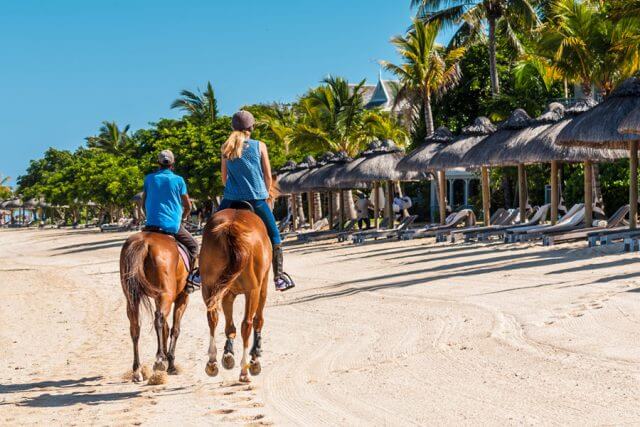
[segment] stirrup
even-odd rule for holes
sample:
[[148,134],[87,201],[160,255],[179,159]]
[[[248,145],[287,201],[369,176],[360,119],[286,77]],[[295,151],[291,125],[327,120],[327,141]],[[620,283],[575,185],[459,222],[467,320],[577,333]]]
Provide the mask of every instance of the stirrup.
[[190,294],[201,288],[201,279],[198,267],[188,274],[185,290],[187,294]]
[[[280,275],[276,281],[276,289],[282,292],[286,291],[295,287],[295,284],[292,279],[287,273],[284,272],[280,274]],[[284,282],[285,286],[281,288],[278,287],[277,282],[280,281]]]

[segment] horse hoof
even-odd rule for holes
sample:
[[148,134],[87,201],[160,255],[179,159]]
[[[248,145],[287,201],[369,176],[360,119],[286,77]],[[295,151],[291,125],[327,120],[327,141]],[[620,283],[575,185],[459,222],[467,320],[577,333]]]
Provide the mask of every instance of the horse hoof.
[[141,371],[136,371],[138,372],[134,372],[132,376],[132,381],[136,383],[142,382],[144,379],[143,375]]
[[167,373],[170,375],[178,375],[180,374],[180,370],[175,366],[172,366],[168,368]]
[[249,375],[246,373],[241,373],[239,379],[240,382],[245,383],[250,383],[251,381]]
[[260,374],[261,372],[261,365],[259,360],[252,360],[249,365],[249,371],[252,376],[256,376]]
[[166,361],[159,360],[154,363],[153,370],[156,371],[166,371],[168,366]]
[[217,362],[208,362],[206,366],[205,371],[208,376],[213,377],[217,376],[219,372],[219,370]]
[[235,365],[235,360],[233,354],[229,353],[227,353],[223,355],[222,362],[224,368],[228,370],[233,369]]

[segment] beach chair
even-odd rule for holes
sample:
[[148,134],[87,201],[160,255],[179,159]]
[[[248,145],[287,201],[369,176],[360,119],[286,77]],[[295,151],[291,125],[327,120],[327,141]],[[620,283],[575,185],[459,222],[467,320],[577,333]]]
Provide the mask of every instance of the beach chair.
[[121,218],[118,223],[112,224],[103,224],[100,228],[100,232],[120,232],[127,231],[131,230],[134,224],[134,218],[127,218],[129,219]]
[[618,209],[605,223],[598,226],[583,228],[578,230],[560,231],[545,233],[543,240],[543,244],[546,246],[550,246],[558,243],[562,243],[578,241],[588,239],[591,247],[591,241],[595,239],[601,231],[614,230],[621,231],[621,227],[627,222],[626,219],[628,216],[630,209],[629,205],[625,205]]
[[[341,230],[338,229],[339,225],[339,222],[335,224],[334,229],[312,231],[298,234],[297,238],[299,242],[307,242],[327,240],[337,238],[339,239],[340,234],[345,233],[350,233],[355,227],[357,221],[350,219],[345,222]],[[328,225],[328,220],[327,218],[325,225]]]
[[507,235],[509,238],[508,242],[522,242],[540,239],[543,239],[545,233],[561,232],[566,232],[578,229],[584,227],[585,211],[583,204],[579,204],[580,208],[576,209],[573,208],[554,225],[541,225],[533,227],[521,227],[523,228],[509,230]]
[[[512,243],[520,240],[521,236],[525,233],[530,232],[534,233],[542,231],[551,226],[552,225],[534,224],[520,224],[505,229],[501,231],[503,239],[505,243]],[[582,210],[582,218],[584,218],[584,204],[576,204],[563,216],[559,220],[555,226],[560,226],[568,224],[571,219]]]
[[[465,242],[469,242],[474,240],[481,241],[485,241],[489,239],[489,237],[497,237],[502,238],[507,230],[516,228],[522,226],[535,226],[544,222],[549,214],[550,208],[550,204],[546,204],[534,209],[532,217],[528,219],[526,223],[520,224],[516,223],[516,220],[519,220],[519,209],[514,209],[508,217],[503,220],[501,224],[497,224],[490,226],[473,228],[467,231],[462,231],[463,237]],[[455,237],[456,236],[452,235],[452,242]]]
[[416,238],[431,237],[435,237],[439,232],[450,231],[462,225],[469,227],[474,225],[477,220],[473,211],[469,209],[463,209],[451,215],[445,220],[446,225],[435,224],[431,224],[422,228],[408,231],[400,233],[398,237],[402,240],[407,240]]
[[396,237],[405,230],[409,228],[413,224],[417,218],[417,215],[411,215],[402,219],[400,223],[394,229],[378,229],[362,231],[352,233],[351,238],[354,244],[362,244],[367,240],[372,239]]

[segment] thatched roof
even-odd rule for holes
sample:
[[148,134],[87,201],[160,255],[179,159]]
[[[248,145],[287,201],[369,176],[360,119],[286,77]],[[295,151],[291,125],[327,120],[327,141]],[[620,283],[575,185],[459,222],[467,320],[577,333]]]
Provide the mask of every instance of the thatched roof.
[[403,172],[396,169],[399,162],[404,156],[403,151],[390,140],[376,141],[370,144],[368,149],[362,153],[362,156],[344,169],[343,175],[338,181],[343,184],[356,182],[393,181],[408,181],[426,179],[427,177],[426,173],[418,172]]
[[640,134],[640,107],[631,111],[623,120],[618,128],[618,132],[625,134]]
[[596,162],[606,162],[615,160],[627,156],[626,150],[602,149],[598,149],[590,147],[583,147],[561,146],[555,143],[560,132],[574,119],[597,104],[593,101],[588,101],[584,100],[566,110],[564,119],[552,125],[548,125],[540,132],[532,138],[521,145],[514,150],[514,155],[523,163],[544,163],[556,160],[566,162],[582,162],[588,160]]
[[462,162],[464,156],[470,149],[479,143],[489,135],[496,131],[496,128],[487,117],[479,117],[475,119],[474,123],[463,128],[460,135],[434,155],[428,166],[431,169],[447,169],[461,167],[468,166]]
[[24,201],[22,208],[23,207],[27,209],[34,209],[39,206],[40,206],[40,200],[33,198],[29,200],[28,199],[25,203]]
[[577,117],[565,126],[560,132],[557,138],[557,143],[563,145],[577,145],[598,148],[611,148],[628,149],[628,142],[640,139],[637,135],[620,133],[618,130],[624,119],[634,110],[640,107],[640,79],[634,77],[626,80],[616,88],[606,100],[589,111]]
[[503,161],[504,152],[508,147],[508,143],[511,138],[522,130],[530,126],[536,122],[522,109],[515,109],[507,119],[498,126],[498,130],[487,137],[470,149],[465,155],[461,161],[467,165],[473,167],[484,166],[503,166],[516,164],[519,162]]
[[424,171],[428,169],[428,166],[434,155],[444,148],[449,143],[453,140],[453,135],[449,130],[449,129],[443,126],[438,128],[433,134],[426,138],[423,144],[409,153],[398,163],[397,168],[400,171]]
[[3,202],[1,207],[10,209],[23,207],[23,202],[22,200],[18,198],[19,199],[11,199],[4,202]]
[[304,175],[310,172],[311,168],[316,166],[316,163],[312,156],[307,156],[304,161],[296,165],[292,170],[285,174],[278,176],[277,181],[279,190],[281,194],[293,194],[303,192],[305,191],[300,188],[299,184]]

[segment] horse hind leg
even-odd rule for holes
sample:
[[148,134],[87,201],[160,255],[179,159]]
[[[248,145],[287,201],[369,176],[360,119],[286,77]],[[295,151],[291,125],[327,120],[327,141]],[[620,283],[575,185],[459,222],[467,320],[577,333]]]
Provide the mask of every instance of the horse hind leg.
[[222,306],[225,319],[225,330],[226,340],[222,359],[223,367],[228,370],[233,369],[235,365],[234,352],[234,340],[236,336],[236,328],[233,322],[233,306],[235,297],[232,293],[228,293],[223,297]]
[[250,382],[248,370],[249,365],[248,360],[249,342],[253,326],[253,322],[259,302],[260,296],[260,289],[253,289],[250,293],[246,294],[245,313],[242,324],[241,331],[243,342],[243,353],[241,363],[240,382]]
[[156,360],[153,369],[157,371],[166,371],[168,367],[167,346],[169,331],[167,319],[169,315],[171,306],[171,301],[164,296],[161,296],[156,304],[156,309],[154,321],[154,326],[156,331],[158,348],[156,355]]
[[168,358],[168,373],[174,375],[178,373],[178,371],[175,365],[175,352],[177,340],[180,333],[182,315],[184,315],[188,302],[188,294],[184,293],[181,293],[174,303],[173,324],[170,333],[170,342],[167,356]]
[[140,382],[144,380],[139,359],[139,342],[140,330],[139,307],[139,301],[137,301],[132,304],[127,303],[127,314],[130,324],[130,331],[133,347],[133,355],[132,378],[133,382]]
[[205,368],[205,371],[208,376],[214,377],[218,375],[219,371],[217,360],[217,350],[215,340],[215,330],[217,325],[218,319],[218,314],[217,309],[213,308],[215,309],[207,311],[207,316],[210,332],[210,340],[208,352],[209,359]]
[[259,360],[262,354],[262,340],[261,331],[264,324],[264,308],[266,303],[268,284],[268,275],[263,282],[261,290],[258,304],[253,324],[254,338],[252,348],[250,353],[251,357],[249,368],[251,375],[256,376],[261,373],[261,364]]

